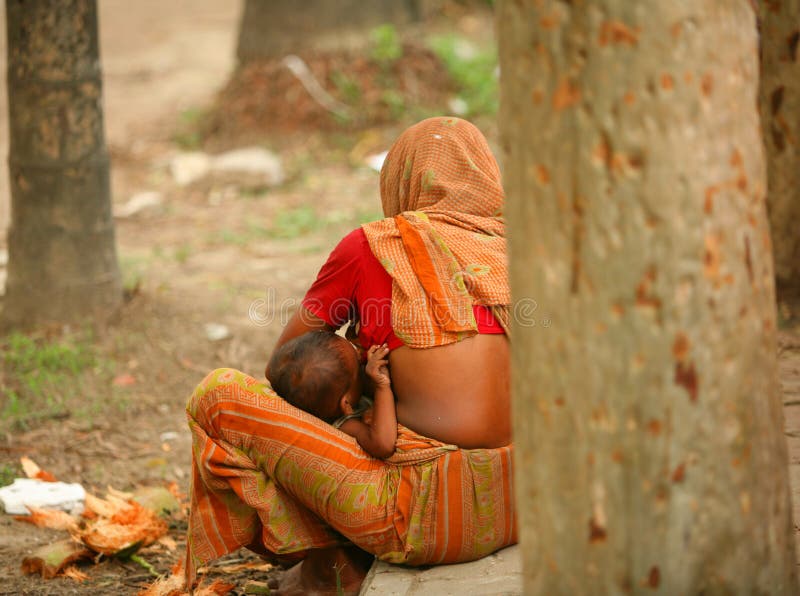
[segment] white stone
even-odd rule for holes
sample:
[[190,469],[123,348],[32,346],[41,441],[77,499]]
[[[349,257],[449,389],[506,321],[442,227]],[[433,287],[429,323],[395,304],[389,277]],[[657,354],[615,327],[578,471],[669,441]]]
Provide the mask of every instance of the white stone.
[[127,218],[144,211],[151,210],[160,206],[163,202],[163,195],[156,191],[148,191],[133,195],[126,203],[114,209],[114,216],[117,218]]
[[380,172],[387,155],[389,151],[384,151],[384,152],[368,156],[364,159],[367,166],[376,171]]
[[187,152],[178,154],[171,159],[169,166],[170,172],[175,182],[180,186],[186,186],[205,177],[210,172],[212,159],[209,155],[201,152]]
[[204,327],[207,338],[211,341],[220,341],[228,338],[232,336],[230,329],[226,325],[215,323],[207,323]]
[[229,181],[240,186],[260,186],[271,187],[281,185],[285,180],[285,175],[281,159],[275,154],[263,148],[254,146],[233,150],[219,155],[212,158],[211,167],[215,180]]
[[0,501],[7,514],[20,515],[26,515],[30,513],[26,506],[64,510],[72,514],[79,514],[83,511],[86,492],[82,486],[76,483],[48,482],[36,479],[18,478],[10,485],[0,488]]

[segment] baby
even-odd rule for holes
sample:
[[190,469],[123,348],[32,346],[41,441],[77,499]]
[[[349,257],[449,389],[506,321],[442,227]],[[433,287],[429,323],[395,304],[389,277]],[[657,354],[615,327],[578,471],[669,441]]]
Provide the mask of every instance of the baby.
[[386,344],[371,347],[367,353],[366,374],[375,386],[371,418],[359,418],[369,406],[358,405],[362,398],[362,385],[360,373],[360,360],[357,349],[347,339],[328,331],[314,331],[299,336],[287,342],[275,351],[268,365],[268,379],[273,389],[289,403],[330,423],[357,439],[362,448],[373,457],[384,459],[394,454],[397,435],[396,411],[386,358],[389,350]]

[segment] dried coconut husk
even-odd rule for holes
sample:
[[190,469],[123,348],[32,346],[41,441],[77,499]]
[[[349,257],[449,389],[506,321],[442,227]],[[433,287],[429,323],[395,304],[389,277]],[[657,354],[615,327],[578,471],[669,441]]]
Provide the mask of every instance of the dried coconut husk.
[[83,582],[89,579],[89,575],[79,570],[75,565],[64,568],[61,574],[62,576],[73,580],[79,582]]
[[223,596],[230,593],[235,587],[235,585],[226,583],[220,580],[216,580],[208,586],[203,586],[202,583],[197,587],[193,593],[193,596]]
[[76,537],[94,551],[110,556],[123,554],[130,555],[142,546],[146,546],[151,544],[167,533],[168,525],[154,512],[131,500],[109,518],[102,518],[89,523],[87,528],[76,533]]
[[24,558],[21,567],[22,572],[26,574],[40,573],[43,578],[50,579],[62,572],[67,566],[79,560],[92,558],[95,554],[73,540],[65,539],[42,547],[36,550],[31,556]]
[[172,569],[171,576],[158,578],[149,586],[145,589],[139,592],[136,596],[183,596],[188,593],[184,591],[185,577],[182,564],[178,563]]
[[55,476],[49,472],[42,470],[30,457],[24,456],[19,459],[24,472],[28,478],[41,480],[47,482],[56,482]]
[[14,519],[32,524],[38,527],[42,527],[57,530],[64,530],[72,532],[78,531],[78,520],[74,517],[64,511],[30,506],[26,506],[31,515],[22,515],[14,516]]

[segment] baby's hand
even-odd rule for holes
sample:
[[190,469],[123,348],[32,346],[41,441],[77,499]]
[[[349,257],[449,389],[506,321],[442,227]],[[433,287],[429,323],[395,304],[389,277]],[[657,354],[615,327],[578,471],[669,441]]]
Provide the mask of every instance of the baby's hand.
[[366,373],[376,386],[387,386],[391,384],[388,368],[388,359],[385,359],[389,352],[387,344],[371,346],[367,352],[367,363],[365,369]]

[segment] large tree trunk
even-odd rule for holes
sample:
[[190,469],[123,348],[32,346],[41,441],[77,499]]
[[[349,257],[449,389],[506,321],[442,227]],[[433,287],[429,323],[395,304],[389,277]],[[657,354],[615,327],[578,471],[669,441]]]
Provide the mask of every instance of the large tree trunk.
[[245,63],[255,59],[278,56],[313,48],[317,50],[346,47],[356,43],[355,33],[385,23],[401,25],[417,20],[432,6],[432,0],[320,0],[246,0],[240,26],[237,51],[238,62]]
[[11,224],[8,237],[9,257],[5,318],[13,323],[29,324],[46,321],[66,321],[111,310],[121,302],[121,283],[117,263],[110,203],[109,162],[104,138],[96,0],[6,0],[10,137],[9,167],[11,194]]
[[774,249],[776,275],[780,288],[800,290],[800,0],[759,0],[762,53],[761,58],[761,112],[767,159],[768,183],[768,209]]
[[716,594],[796,594],[787,454],[776,375],[775,312],[770,241],[765,209],[765,177],[756,101],[757,61],[755,16],[747,0],[583,0],[503,0],[498,8],[501,71],[501,131],[505,153],[512,291],[516,302],[536,300],[535,321],[529,304],[515,312],[513,352],[516,464],[526,594]]

